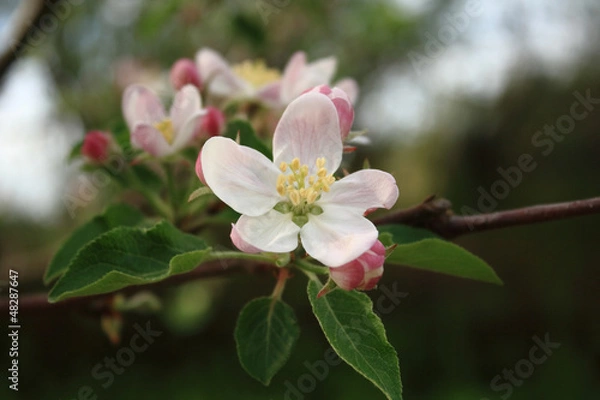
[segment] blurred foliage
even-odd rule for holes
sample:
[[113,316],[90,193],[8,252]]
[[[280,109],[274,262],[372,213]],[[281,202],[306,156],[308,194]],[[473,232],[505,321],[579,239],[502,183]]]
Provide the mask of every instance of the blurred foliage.
[[[490,389],[490,380],[528,356],[534,334],[541,338],[547,333],[562,346],[512,393],[511,399],[595,399],[600,391],[600,342],[598,250],[600,219],[596,216],[490,232],[462,238],[458,241],[490,263],[506,285],[499,287],[389,266],[380,285],[409,293],[389,314],[382,315],[392,345],[398,349],[406,399],[499,399],[499,393]],[[312,59],[333,54],[339,58],[339,76],[355,76],[364,92],[371,90],[374,79],[390,66],[407,66],[406,52],[423,44],[422,32],[435,27],[441,14],[456,2],[437,2],[426,14],[404,14],[385,1],[292,1],[278,13],[271,14],[266,25],[257,9],[257,2],[175,0],[141,2],[138,14],[135,2],[83,2],[35,54],[48,60],[60,90],[62,106],[79,114],[88,129],[119,125],[123,70],[145,69],[129,79],[144,79],[144,74],[163,75],[175,59],[193,56],[200,47],[211,46],[233,61],[259,57],[282,68],[293,51],[304,49]],[[596,109],[545,157],[531,143],[533,134],[568,111],[575,91],[589,90],[600,98],[597,38],[589,37],[588,57],[562,79],[545,74],[528,62],[516,69],[503,92],[493,102],[458,94],[441,111],[432,104],[439,122],[411,143],[382,139],[355,157],[357,163],[366,155],[373,166],[395,171],[401,190],[400,206],[409,206],[434,192],[450,199],[459,211],[464,205],[476,208],[480,185],[487,190],[499,177],[496,168],[514,165],[521,154],[531,153],[539,164],[535,171],[523,175],[523,182],[499,203],[498,209],[598,196],[600,161],[600,112]],[[74,398],[81,385],[91,385],[100,398],[189,399],[271,399],[284,397],[287,380],[294,385],[309,371],[305,364],[322,359],[327,347],[306,301],[303,278],[293,279],[283,298],[297,310],[301,332],[297,351],[267,389],[246,375],[236,359],[233,337],[234,318],[247,300],[270,293],[274,278],[245,275],[200,288],[197,309],[188,304],[173,317],[150,320],[164,334],[105,390],[90,374],[93,366],[118,352],[102,334],[97,317],[74,312],[51,312],[23,317],[21,398]],[[27,268],[31,275],[23,274],[23,289],[41,290],[42,264],[68,231],[12,223],[1,226],[2,271],[11,267]],[[379,398],[376,388],[344,365],[333,367],[307,399],[339,398],[348,399]],[[140,316],[125,316],[123,335],[124,343],[134,334],[133,323],[146,324]],[[590,11],[576,16],[582,23],[597,20],[597,11],[590,5]],[[171,289],[167,309],[185,301]],[[375,300],[384,293],[380,289],[369,294]],[[180,319],[189,314],[190,324]]]

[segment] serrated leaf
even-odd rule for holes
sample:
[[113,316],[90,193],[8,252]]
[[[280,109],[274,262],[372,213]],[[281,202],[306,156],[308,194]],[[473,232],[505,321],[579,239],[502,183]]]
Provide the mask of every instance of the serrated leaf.
[[234,120],[228,123],[224,136],[236,140],[239,134],[239,144],[250,147],[260,152],[268,158],[272,159],[272,153],[265,143],[257,137],[251,124],[247,121],[237,119],[239,120]]
[[144,219],[143,214],[137,209],[126,204],[119,204],[108,207],[104,213],[95,217],[91,220],[74,231],[72,235],[68,238],[57,252],[53,258],[45,272],[44,281],[47,284],[64,273],[71,261],[80,249],[86,244],[102,234],[120,226],[135,226],[141,223]]
[[84,296],[112,292],[131,285],[141,285],[157,282],[177,274],[188,272],[204,261],[210,253],[210,248],[198,237],[181,232],[168,223],[163,221],[148,229],[132,227],[118,227],[102,235],[82,248],[69,265],[66,271],[49,293],[49,302],[55,302],[77,296]]
[[243,368],[253,377],[265,385],[269,385],[272,378],[283,366],[287,361],[298,338],[300,332],[293,309],[287,304],[269,297],[263,297],[252,300],[242,310],[238,318],[234,334],[237,347],[238,357]]
[[339,356],[359,373],[370,381],[383,392],[389,400],[402,400],[402,387],[397,353],[387,340],[384,327],[380,319],[373,313],[371,299],[364,293],[353,291],[335,290],[320,298],[316,297],[322,286],[319,282],[311,280],[308,285],[307,292],[314,313],[328,341]]
[[485,261],[461,247],[438,237],[429,231],[400,225],[390,225],[379,228],[385,234],[392,234],[392,241],[398,245],[392,253],[386,260],[386,264],[399,264],[414,268],[465,278],[502,285],[502,282],[495,272]]

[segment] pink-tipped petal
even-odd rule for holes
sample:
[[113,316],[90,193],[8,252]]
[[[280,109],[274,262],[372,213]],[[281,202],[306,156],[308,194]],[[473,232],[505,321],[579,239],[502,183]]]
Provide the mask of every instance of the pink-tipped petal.
[[191,85],[186,85],[176,93],[174,101],[170,111],[170,115],[176,135],[173,142],[173,146],[175,150],[179,150],[188,144],[193,138],[197,124],[199,123],[200,117],[204,115],[206,111],[201,109],[201,99],[197,88]]
[[300,228],[293,222],[291,213],[283,214],[275,210],[271,210],[262,215],[253,217],[242,215],[235,225],[236,233],[245,244],[244,246],[251,246],[262,251],[280,253],[292,251],[298,246],[298,235]]
[[322,157],[326,159],[325,167],[331,174],[339,167],[341,160],[343,147],[341,137],[337,112],[332,102],[326,97],[317,93],[306,93],[295,100],[286,108],[276,128],[273,139],[273,153],[275,166],[285,162],[289,163],[295,158],[299,158],[301,163],[309,166],[311,173],[315,172],[315,161]]
[[163,135],[157,129],[150,125],[144,124],[138,124],[131,134],[131,138],[132,144],[136,147],[144,150],[155,157],[162,157],[171,154],[173,150],[166,141]]
[[201,78],[198,72],[196,65],[192,59],[180,59],[173,64],[170,73],[170,80],[172,85],[175,90],[179,90],[186,85],[190,84],[200,89],[202,88]]
[[319,205],[337,205],[346,208],[362,215],[366,210],[374,208],[391,208],[397,200],[399,193],[398,187],[394,178],[391,174],[378,170],[368,169],[355,172],[333,183],[329,192],[323,193],[320,200],[318,201]]
[[235,96],[247,90],[247,86],[240,78],[236,76],[227,62],[219,53],[209,48],[202,48],[196,55],[196,62],[200,75],[207,86],[210,92],[220,96]]
[[202,150],[201,150],[196,161],[195,167],[195,171],[199,179],[203,184],[207,186],[206,179],[205,179],[202,167]]
[[140,85],[130,85],[124,92],[122,102],[122,108],[123,114],[130,131],[133,131],[138,124],[152,124],[163,120],[166,116],[165,109],[157,95],[151,90]]
[[241,251],[247,253],[257,253],[261,252],[261,250],[253,246],[248,243],[242,238],[236,225],[232,223],[232,229],[230,235],[232,242],[235,246],[237,248]]
[[357,83],[354,79],[350,78],[345,78],[336,82],[334,86],[344,91],[347,95],[350,101],[353,105],[356,104],[359,94],[359,88]]
[[319,215],[309,215],[309,222],[303,226],[300,234],[302,243],[307,253],[328,267],[337,267],[357,258],[371,247],[377,239],[377,229],[372,223],[361,215],[350,211],[346,207],[328,205],[322,207],[324,212]]
[[330,277],[339,287],[345,290],[370,290],[374,288],[380,279],[383,273],[383,265],[385,261],[385,247],[378,239],[371,247],[371,248],[354,260],[340,266],[334,268],[330,268]]
[[268,105],[275,107],[278,107],[282,105],[280,100],[281,94],[281,81],[277,81],[265,85],[257,90],[256,94],[258,98]]
[[337,111],[339,121],[342,140],[346,139],[351,129],[354,119],[354,110],[351,102],[347,94],[339,88],[335,87],[333,89],[326,85],[318,85],[307,92],[319,93],[328,97],[333,103]]
[[301,93],[295,93],[296,83],[301,79],[306,67],[306,53],[299,51],[292,55],[285,68],[283,74],[281,81],[281,90],[280,99],[284,104],[288,104],[297,97]]
[[259,216],[272,209],[277,203],[283,199],[277,192],[276,187],[279,170],[272,162],[259,152],[251,148],[239,145],[233,140],[222,137],[212,137],[204,144],[201,158],[203,175],[207,184],[220,199],[240,214],[245,214],[249,216]]

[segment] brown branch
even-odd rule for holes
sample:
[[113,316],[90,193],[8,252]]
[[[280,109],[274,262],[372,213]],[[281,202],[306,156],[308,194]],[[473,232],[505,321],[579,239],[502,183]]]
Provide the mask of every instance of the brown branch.
[[[600,214],[600,197],[585,200],[528,207],[512,210],[479,215],[463,216],[454,215],[451,210],[451,203],[445,199],[437,199],[431,196],[422,203],[411,208],[397,211],[372,221],[377,225],[399,223],[428,229],[446,238],[452,238],[465,234],[513,226],[556,220],[585,215]],[[272,265],[246,261],[242,264],[239,260],[227,260],[223,259],[206,263],[186,274],[177,275],[163,281],[141,287],[133,286],[119,292],[127,294],[149,289],[157,289],[179,283],[188,282],[197,279],[220,276],[236,272],[245,271],[253,273],[265,272],[274,269]],[[19,302],[19,312],[44,312],[49,310],[76,309],[101,310],[115,293],[73,298],[52,304],[47,302],[47,293],[20,295]],[[8,311],[8,299],[4,298],[0,302],[0,308]]]
[[[56,25],[61,18],[52,13],[52,10],[58,8],[60,3],[64,3],[64,0],[27,0],[21,2],[15,13],[15,19],[14,28],[9,37],[7,46],[0,55],[0,83],[2,83],[4,77],[11,67],[21,54],[28,46],[34,34],[43,35],[48,35],[51,25],[40,27],[43,17],[47,15],[51,16]],[[57,25],[53,26],[55,30]]]
[[569,202],[540,205],[510,210],[478,215],[460,216],[454,215],[451,209],[451,203],[445,199],[437,199],[430,197],[418,206],[388,214],[373,221],[376,225],[399,223],[428,229],[441,236],[449,239],[466,234],[507,227],[564,219],[579,216],[595,214],[600,214],[600,197]]

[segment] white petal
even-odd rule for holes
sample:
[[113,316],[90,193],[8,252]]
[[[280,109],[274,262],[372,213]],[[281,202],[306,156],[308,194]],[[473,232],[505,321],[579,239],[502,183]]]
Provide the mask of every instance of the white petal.
[[284,214],[274,210],[270,210],[264,215],[252,217],[245,215],[241,216],[234,227],[239,237],[245,244],[261,250],[262,251],[279,253],[293,251],[298,245],[298,234],[300,230],[299,226],[292,222],[292,213]]
[[156,157],[162,157],[171,154],[173,151],[172,147],[168,144],[161,132],[152,126],[147,124],[138,124],[135,129],[131,133],[131,141],[134,146],[143,150]]
[[355,105],[358,98],[359,92],[359,88],[357,83],[354,79],[350,78],[345,78],[336,82],[334,86],[339,88],[345,92],[348,96],[352,104]]
[[178,150],[188,144],[193,137],[199,118],[205,114],[205,110],[202,111],[200,95],[196,87],[190,85],[186,85],[176,93],[174,101],[170,111],[170,115],[172,122],[175,135],[173,143],[173,148]]
[[122,106],[123,115],[131,132],[135,129],[135,126],[141,123],[152,124],[163,120],[166,116],[165,110],[160,100],[156,94],[149,89],[139,85],[129,85],[126,89],[123,95]]
[[341,161],[343,148],[337,111],[334,105],[329,98],[318,93],[306,93],[295,100],[286,108],[275,130],[273,141],[273,152],[275,165],[279,165],[282,161],[290,163],[295,157],[299,158],[302,164],[307,164],[314,174],[315,161],[323,156],[326,160],[325,168],[332,174],[339,166]]
[[323,85],[329,85],[335,71],[337,62],[334,57],[321,59],[307,65],[305,69],[302,71],[301,75],[293,84],[293,86],[289,95],[289,99],[292,100],[296,98],[306,91],[316,86]]
[[232,229],[230,235],[232,242],[235,246],[237,248],[243,252],[248,253],[257,253],[261,252],[261,250],[251,245],[247,242],[241,237],[238,229],[235,224],[232,224]]
[[280,100],[281,92],[281,81],[277,81],[265,85],[258,89],[256,93],[257,97],[268,105],[275,107],[279,107],[281,104],[281,98]]
[[209,48],[202,48],[196,55],[196,61],[200,74],[201,78],[206,84],[212,93],[217,95],[226,97],[236,95],[247,90],[247,84],[236,75],[235,75],[228,63],[219,53]]
[[391,174],[378,170],[368,169],[355,172],[333,183],[330,192],[323,193],[318,202],[319,206],[331,204],[350,209],[357,213],[363,214],[367,210],[373,208],[391,208],[397,200],[399,193],[398,187],[394,178]]
[[300,51],[293,54],[285,67],[281,81],[281,99],[286,105],[297,97],[300,93],[295,93],[295,84],[301,79],[302,75],[306,69],[306,54]]
[[283,199],[276,191],[277,178],[280,173],[279,169],[261,153],[251,148],[239,145],[233,140],[222,137],[212,137],[203,146],[201,155],[202,171],[207,184],[219,198],[239,213],[251,216],[258,216],[264,214]]
[[319,216],[309,215],[309,222],[302,227],[300,235],[302,243],[308,254],[329,267],[336,267],[349,262],[357,258],[369,249],[377,239],[378,233],[374,225],[360,214],[352,212],[343,207],[329,205],[322,207],[324,212]]

